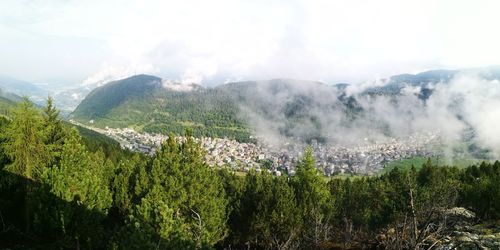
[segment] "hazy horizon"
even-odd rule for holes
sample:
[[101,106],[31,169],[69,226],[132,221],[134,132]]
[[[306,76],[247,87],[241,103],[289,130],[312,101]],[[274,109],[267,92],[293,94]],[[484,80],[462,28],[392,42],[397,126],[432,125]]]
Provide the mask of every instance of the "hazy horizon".
[[137,74],[151,74],[176,81],[201,83],[208,86],[229,81],[280,78],[289,78],[321,81],[330,83],[343,82],[352,83],[386,77],[402,73],[416,73],[431,69],[454,69],[498,65],[500,36],[494,32],[496,11],[500,5],[497,1],[458,2],[454,1],[353,1],[341,3],[337,1],[279,1],[270,3],[266,1],[182,1],[128,1],[6,1],[0,2],[0,55],[0,74],[35,83],[73,85],[118,79]]

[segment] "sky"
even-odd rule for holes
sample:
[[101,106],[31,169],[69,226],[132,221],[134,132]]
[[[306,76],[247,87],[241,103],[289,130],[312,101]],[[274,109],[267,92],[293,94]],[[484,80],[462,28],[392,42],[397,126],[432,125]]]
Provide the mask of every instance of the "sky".
[[492,0],[459,1],[445,0],[364,0],[337,1],[331,0],[302,1],[242,0],[184,1],[146,0],[138,1],[98,0],[1,0],[0,5],[0,74],[37,83],[77,85],[117,79],[140,73],[151,74],[176,81],[213,85],[233,81],[278,78],[290,78],[321,81],[329,83],[347,82],[352,83],[382,78],[401,73],[415,73],[429,69],[444,68],[452,69],[487,66],[500,64],[500,32],[498,32],[500,1]]

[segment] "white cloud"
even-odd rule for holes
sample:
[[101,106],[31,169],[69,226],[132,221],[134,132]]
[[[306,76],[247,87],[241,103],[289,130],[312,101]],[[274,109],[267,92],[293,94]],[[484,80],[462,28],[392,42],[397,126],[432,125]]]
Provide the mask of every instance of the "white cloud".
[[94,85],[100,86],[108,82],[125,78],[138,74],[153,74],[158,72],[158,70],[150,64],[137,64],[116,66],[115,64],[104,63],[99,70],[94,74],[85,79],[83,82],[84,85]]
[[[304,78],[314,80],[322,79],[328,81],[360,81],[403,72],[436,67],[467,67],[498,63],[500,56],[500,34],[496,31],[496,11],[500,6],[498,1],[483,0],[479,1],[416,1],[385,0],[379,1],[305,1],[231,1],[227,0],[205,1],[162,1],[158,0],[130,1],[113,0],[109,1],[21,1],[7,0],[0,3],[0,36],[7,37],[1,45],[0,52],[10,51],[0,64],[4,74],[14,74],[19,77],[30,79],[43,79],[43,72],[32,73],[28,70],[20,70],[23,64],[36,69],[35,61],[60,69],[71,63],[73,70],[48,71],[46,78],[58,77],[84,79],[83,75],[99,71],[103,62],[113,62],[116,66],[141,63],[153,65],[161,76],[178,80],[189,78],[193,80],[210,81],[230,78],[257,79],[277,77]],[[62,51],[52,50],[50,54],[44,54],[48,39],[55,36],[67,38],[60,40]],[[24,39],[18,34],[28,34],[44,42],[32,43],[29,53],[25,53],[25,47],[17,44]],[[79,45],[75,50],[74,39],[102,43],[104,49],[92,51],[95,46]],[[89,59],[81,60],[82,56],[76,53],[85,48],[86,57],[99,59],[101,63],[88,63]],[[74,58],[69,64],[65,58]]]

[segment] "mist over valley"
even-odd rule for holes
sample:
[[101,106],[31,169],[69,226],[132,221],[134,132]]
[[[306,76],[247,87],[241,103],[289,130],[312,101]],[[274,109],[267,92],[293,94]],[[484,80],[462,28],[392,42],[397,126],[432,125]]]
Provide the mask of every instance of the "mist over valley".
[[395,0],[366,1],[306,0],[276,1],[217,0],[209,1],[130,0],[120,1],[1,0],[0,5],[0,249],[200,249],[339,250],[370,249],[405,250],[500,249],[500,38],[498,27],[499,1]]

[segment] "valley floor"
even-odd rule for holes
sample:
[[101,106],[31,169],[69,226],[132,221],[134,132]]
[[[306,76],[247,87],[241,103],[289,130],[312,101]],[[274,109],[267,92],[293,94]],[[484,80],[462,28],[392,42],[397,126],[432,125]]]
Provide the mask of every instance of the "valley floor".
[[[436,158],[439,154],[437,150],[440,140],[437,134],[427,133],[429,134],[418,134],[404,138],[394,138],[380,142],[367,142],[349,147],[320,144],[314,141],[310,145],[313,149],[318,167],[326,177],[336,175],[371,175],[383,171],[387,165],[389,170],[398,162],[408,163],[422,158],[424,163],[427,158],[432,157]],[[248,172],[251,168],[259,171],[268,170],[277,175],[286,174],[295,175],[295,167],[306,145],[287,142],[280,145],[273,145],[262,143],[244,143],[233,140],[218,138],[203,137],[196,139],[207,152],[205,159],[210,166],[226,166],[235,171]],[[99,128],[86,126],[88,128],[117,140],[124,148],[154,156],[156,150],[169,136],[159,134],[141,133],[129,128],[122,129],[116,128]],[[178,140],[185,140],[183,136],[178,136]],[[79,122],[72,121],[74,123],[84,127]],[[418,161],[416,165],[422,165]]]

